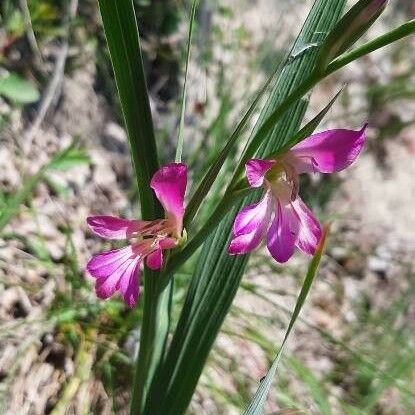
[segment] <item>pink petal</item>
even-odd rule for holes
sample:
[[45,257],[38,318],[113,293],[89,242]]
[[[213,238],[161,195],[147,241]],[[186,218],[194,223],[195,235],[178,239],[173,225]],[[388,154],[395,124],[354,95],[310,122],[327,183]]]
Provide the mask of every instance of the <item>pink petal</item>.
[[264,178],[267,172],[272,168],[276,161],[272,160],[250,159],[245,165],[247,179],[251,187],[261,187],[263,184]]
[[294,159],[293,163],[298,173],[311,172],[331,173],[341,171],[353,163],[361,151],[365,141],[365,137],[366,123],[360,131],[341,129],[334,129],[315,134],[307,138],[292,148],[287,155],[290,159],[292,155]]
[[146,261],[148,267],[153,270],[157,270],[161,268],[163,263],[163,255],[162,250],[163,249],[159,248],[147,256],[147,260]]
[[129,308],[133,308],[136,304],[139,296],[140,288],[139,278],[140,276],[140,261],[136,261],[135,263],[131,263],[129,267],[125,271],[121,277],[119,281],[119,290],[123,297],[124,301]]
[[139,258],[130,258],[119,264],[117,269],[109,275],[104,277],[99,277],[97,278],[95,287],[96,293],[99,298],[106,299],[113,295],[118,288],[119,290],[119,286],[121,279],[125,277],[125,275],[130,276],[131,272],[140,264]]
[[106,277],[102,277],[97,279],[95,285],[95,291],[98,298],[103,299],[107,299],[113,295],[116,291],[117,289],[117,285],[119,281],[119,277],[113,274]]
[[151,222],[135,220],[129,220],[111,216],[92,216],[87,218],[87,223],[91,230],[97,235],[107,239],[128,239],[134,234],[138,232],[142,229],[151,224]]
[[92,276],[96,278],[107,277],[114,273],[124,262],[134,259],[136,255],[133,251],[130,245],[123,248],[109,251],[103,252],[92,257],[87,264],[87,270]]
[[272,211],[272,196],[270,191],[267,191],[262,199],[259,203],[248,206],[238,213],[235,220],[233,228],[233,237],[229,246],[228,251],[229,254],[245,254],[251,251],[257,247],[263,238],[268,228]]
[[318,221],[315,217],[312,212],[304,203],[298,196],[297,198],[292,204],[300,220],[300,227],[297,241],[296,246],[303,252],[310,255],[314,255],[322,234],[321,227]]
[[184,212],[184,198],[187,182],[187,165],[180,163],[171,163],[159,169],[154,175],[150,185],[155,192],[156,196],[161,203],[164,209],[167,213],[168,217],[172,218],[175,224],[177,234],[180,235],[182,230],[182,223]]
[[279,200],[277,201],[278,209],[268,232],[267,241],[267,246],[270,253],[277,262],[284,263],[293,255],[299,230],[299,218],[290,203],[284,204]]

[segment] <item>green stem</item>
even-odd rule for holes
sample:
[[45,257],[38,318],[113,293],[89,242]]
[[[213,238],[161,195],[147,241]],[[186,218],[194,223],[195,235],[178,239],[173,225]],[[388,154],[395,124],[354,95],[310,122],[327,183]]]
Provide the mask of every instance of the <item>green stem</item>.
[[340,56],[329,64],[324,74],[325,77],[342,68],[353,61],[374,51],[388,45],[409,35],[415,33],[415,21],[414,19],[387,33],[378,37],[372,41],[370,41],[357,48],[356,48],[351,51]]
[[168,280],[166,284],[161,284],[160,274],[146,269],[145,272],[145,287],[144,304],[139,353],[136,367],[132,398],[130,410],[130,415],[139,415],[143,413],[146,397],[155,373],[162,362],[170,323],[170,313],[165,310],[170,310],[173,282]]
[[178,138],[178,142],[176,150],[175,160],[176,164],[181,162],[183,146],[184,142],[183,135],[184,126],[185,108],[187,92],[187,84],[188,68],[190,57],[190,53],[192,38],[193,26],[198,0],[193,0],[191,11],[190,21],[189,28],[187,44],[185,71],[183,87],[182,95],[181,114],[180,118]]

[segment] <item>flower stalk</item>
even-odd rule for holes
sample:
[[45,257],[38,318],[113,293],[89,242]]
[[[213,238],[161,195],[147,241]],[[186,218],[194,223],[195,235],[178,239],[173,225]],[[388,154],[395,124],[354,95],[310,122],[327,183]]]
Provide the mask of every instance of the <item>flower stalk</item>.
[[160,277],[160,273],[145,269],[145,286],[143,316],[138,357],[135,372],[130,411],[130,415],[136,415],[143,414],[146,397],[152,381],[157,370],[162,362],[167,339],[167,335],[160,336],[163,333],[168,333],[170,325],[170,315],[173,286],[172,280],[163,285]]
[[322,68],[326,68],[329,63],[349,48],[362,36],[379,17],[387,6],[388,0],[360,0],[347,12],[329,34],[323,44],[320,51],[317,63],[317,67]]

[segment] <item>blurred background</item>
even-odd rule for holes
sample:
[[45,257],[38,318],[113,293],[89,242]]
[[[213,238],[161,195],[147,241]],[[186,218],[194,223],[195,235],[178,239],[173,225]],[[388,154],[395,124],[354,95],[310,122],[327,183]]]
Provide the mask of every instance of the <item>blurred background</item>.
[[[1,0],[0,11],[0,414],[14,415],[39,414],[127,414],[142,305],[129,312],[118,297],[105,302],[96,299],[92,282],[83,267],[92,254],[109,247],[86,230],[85,218],[92,213],[137,217],[139,206],[122,119],[96,0]],[[355,62],[320,85],[313,93],[306,121],[324,107],[343,83],[346,88],[320,127],[360,128],[366,120],[369,124],[367,146],[356,164],[345,172],[327,177],[316,176],[305,178],[301,194],[323,222],[333,221],[328,249],[310,297],[286,353],[280,374],[267,405],[267,414],[343,414],[410,415],[415,413],[415,209],[415,57],[413,36]],[[307,14],[311,0],[203,0],[198,6],[189,72],[184,159],[189,165],[193,183],[197,182],[232,131],[252,97],[285,54]],[[188,414],[240,414],[252,395],[282,340],[308,261],[298,254],[284,267],[272,262],[264,249],[251,256],[248,270],[230,313],[215,344]],[[161,162],[173,160],[177,138],[190,4],[189,0],[135,0]],[[364,38],[373,38],[415,16],[415,3],[410,0],[395,0]],[[223,174],[199,215],[199,224],[220,198],[222,188],[237,160],[237,151],[223,167]],[[176,277],[174,319],[180,309],[195,261],[188,262]]]

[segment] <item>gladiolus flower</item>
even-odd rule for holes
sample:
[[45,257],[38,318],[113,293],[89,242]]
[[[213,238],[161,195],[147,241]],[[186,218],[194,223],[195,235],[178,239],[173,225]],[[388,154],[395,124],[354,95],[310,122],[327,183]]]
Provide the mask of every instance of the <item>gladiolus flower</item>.
[[122,248],[100,253],[92,257],[87,266],[87,270],[96,280],[95,289],[98,297],[104,299],[111,297],[115,292],[119,291],[128,307],[133,308],[137,301],[139,294],[140,269],[144,260],[150,269],[156,270],[161,268],[163,264],[163,250],[175,248],[179,243],[182,237],[184,208],[184,198],[187,182],[187,166],[180,163],[172,163],[161,168],[154,174],[150,185],[167,214],[165,218],[152,221],[134,220],[129,220],[111,216],[92,216],[87,218],[87,223],[90,229],[97,235],[109,240],[131,240],[130,244]]
[[233,236],[228,250],[229,254],[245,254],[258,247],[262,239],[267,235],[267,248],[275,260],[281,263],[286,262],[293,254],[296,247],[306,254],[313,255],[321,237],[321,226],[311,211],[304,203],[299,196],[299,174],[312,172],[331,173],[340,171],[352,164],[361,151],[365,141],[366,125],[359,131],[340,129],[329,130],[310,136],[292,148],[276,160],[269,160],[251,159],[246,164],[246,175],[250,186],[254,188],[264,187],[264,195],[261,201],[255,204],[245,207],[236,217],[233,228]]

